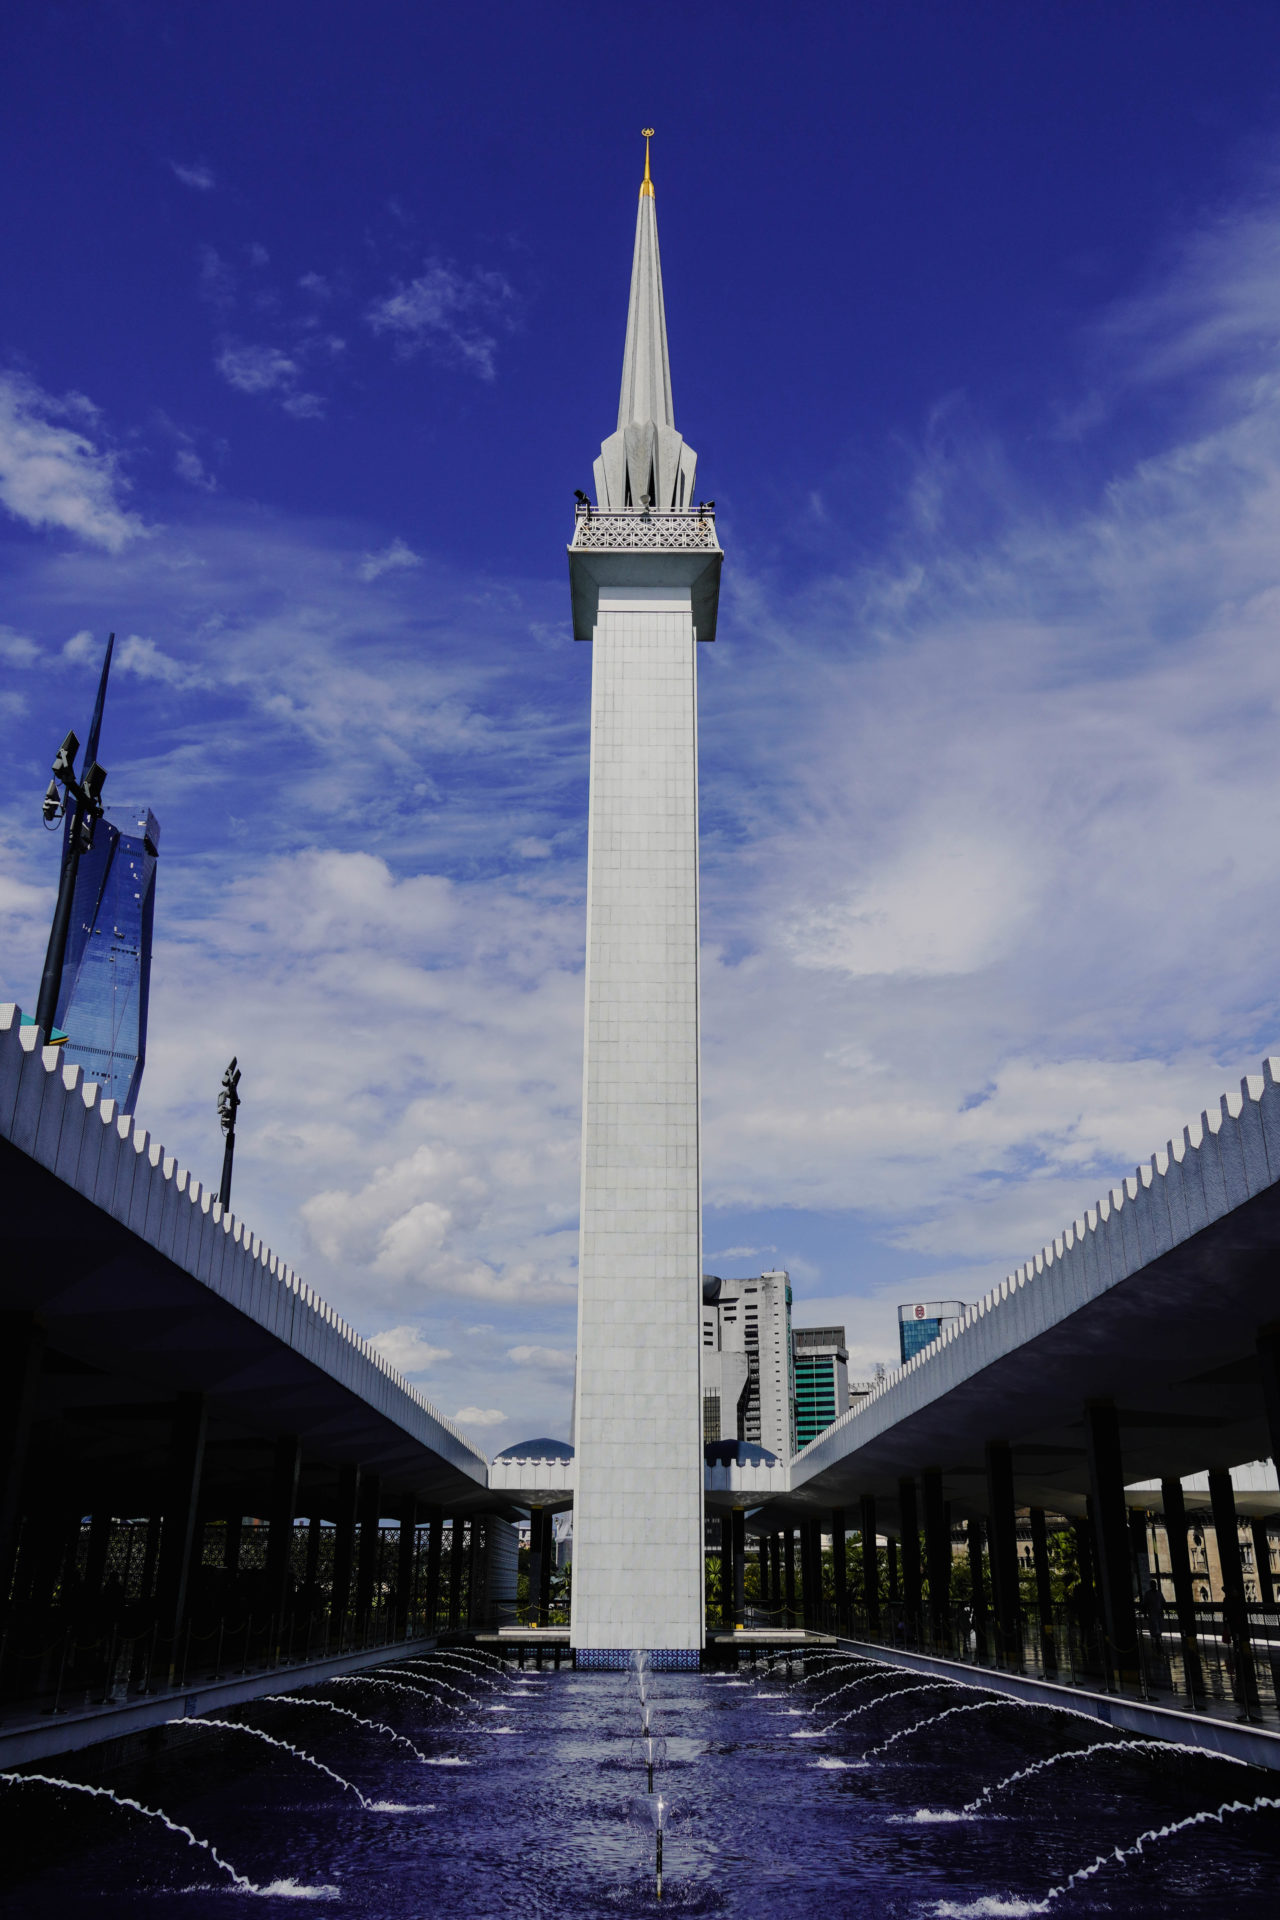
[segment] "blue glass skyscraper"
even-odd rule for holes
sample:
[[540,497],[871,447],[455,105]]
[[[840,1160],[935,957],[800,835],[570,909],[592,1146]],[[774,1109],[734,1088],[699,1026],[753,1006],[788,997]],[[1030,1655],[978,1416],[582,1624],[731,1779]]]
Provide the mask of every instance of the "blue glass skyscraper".
[[100,1083],[103,1096],[116,1099],[125,1114],[133,1111],[144,1068],[159,824],[147,809],[120,826],[105,818],[98,822],[92,848],[80,857],[56,1022],[67,1034],[65,1058],[82,1066],[86,1079]]

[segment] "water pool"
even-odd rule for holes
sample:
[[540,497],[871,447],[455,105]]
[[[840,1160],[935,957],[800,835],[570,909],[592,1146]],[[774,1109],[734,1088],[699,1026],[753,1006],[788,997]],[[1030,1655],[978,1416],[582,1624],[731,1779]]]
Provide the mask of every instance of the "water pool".
[[[186,1828],[227,1864],[160,1822],[96,1794],[23,1782],[0,1788],[5,1916],[200,1916],[243,1911],[246,1897],[282,1913],[303,1900],[378,1920],[522,1918],[669,1912],[795,1920],[955,1913],[1180,1914],[1242,1920],[1276,1914],[1280,1811],[1235,1812],[1187,1826],[1042,1902],[1074,1872],[1156,1830],[1233,1803],[1280,1797],[1280,1776],[1108,1735],[1097,1723],[858,1663],[792,1662],[735,1673],[665,1674],[494,1671],[460,1653],[435,1660],[309,1691],[331,1706],[258,1701],[167,1751],[101,1782]],[[665,1806],[662,1904],[654,1884],[655,1837],[640,1739],[643,1687],[656,1746],[655,1786]],[[98,1777],[68,1764],[42,1770],[84,1782]]]

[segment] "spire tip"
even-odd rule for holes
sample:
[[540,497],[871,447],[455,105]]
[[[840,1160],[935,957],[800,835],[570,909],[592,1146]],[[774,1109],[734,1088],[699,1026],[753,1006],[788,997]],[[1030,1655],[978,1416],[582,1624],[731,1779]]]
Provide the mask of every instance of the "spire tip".
[[651,128],[646,128],[641,130],[646,143],[645,164],[644,174],[640,189],[641,196],[654,197],[654,190],[650,172],[650,165],[649,144],[655,130]]

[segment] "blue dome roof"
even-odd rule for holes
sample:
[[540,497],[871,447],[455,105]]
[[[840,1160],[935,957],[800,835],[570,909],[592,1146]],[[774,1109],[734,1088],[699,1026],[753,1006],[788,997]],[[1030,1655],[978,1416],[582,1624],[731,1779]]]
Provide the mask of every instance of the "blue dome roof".
[[758,1444],[734,1439],[725,1439],[705,1442],[704,1452],[707,1463],[712,1465],[771,1466],[778,1464],[776,1456]]
[[539,1438],[509,1446],[496,1455],[496,1459],[529,1460],[548,1460],[566,1461],[574,1459],[574,1448],[566,1442],[547,1438]]

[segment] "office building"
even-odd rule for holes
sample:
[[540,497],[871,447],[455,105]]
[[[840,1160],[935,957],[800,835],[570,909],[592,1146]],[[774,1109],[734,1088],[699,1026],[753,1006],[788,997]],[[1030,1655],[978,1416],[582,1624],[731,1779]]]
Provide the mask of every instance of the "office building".
[[113,1098],[123,1113],[133,1113],[145,1062],[159,824],[147,809],[120,825],[105,817],[97,822],[92,848],[80,857],[55,1024],[66,1032],[65,1059],[82,1066],[85,1079],[99,1083],[104,1098]]
[[966,1311],[964,1303],[955,1301],[901,1304],[898,1309],[901,1363],[905,1363],[935,1340]]
[[848,1358],[844,1329],[841,1325],[808,1329],[798,1328],[793,1331],[793,1357],[795,1384],[795,1451],[800,1452],[849,1407]]
[[786,1271],[771,1271],[748,1279],[727,1279],[704,1274],[701,1343],[704,1441],[735,1438],[756,1443],[783,1461],[794,1451],[794,1396],[791,1355],[791,1289]]

